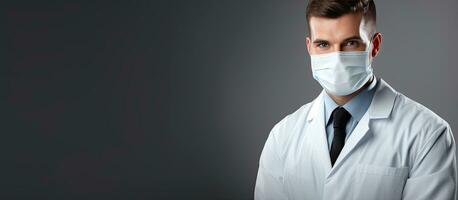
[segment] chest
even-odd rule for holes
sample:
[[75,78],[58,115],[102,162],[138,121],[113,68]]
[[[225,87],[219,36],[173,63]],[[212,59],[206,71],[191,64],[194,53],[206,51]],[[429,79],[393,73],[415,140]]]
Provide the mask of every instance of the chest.
[[[325,132],[322,138],[313,137],[313,135],[303,137],[294,150],[289,152],[285,160],[284,170],[286,187],[291,199],[325,199],[402,199],[402,190],[409,173],[409,144],[401,137],[394,135],[397,130],[389,127],[375,127],[365,130],[364,137],[359,138],[351,150],[347,150],[347,154],[344,159],[330,167],[329,151],[327,146]],[[361,135],[361,133],[352,133],[352,135]],[[361,129],[356,129],[356,131],[361,131]],[[393,134],[386,134],[389,132]]]

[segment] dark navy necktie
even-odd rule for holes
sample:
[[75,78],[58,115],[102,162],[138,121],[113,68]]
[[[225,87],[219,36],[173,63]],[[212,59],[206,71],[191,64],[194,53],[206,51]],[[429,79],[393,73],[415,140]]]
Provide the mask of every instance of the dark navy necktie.
[[333,166],[345,144],[346,131],[346,127],[347,123],[351,117],[351,114],[346,110],[342,107],[338,107],[332,112],[333,121],[334,135],[330,152],[331,163],[332,165]]

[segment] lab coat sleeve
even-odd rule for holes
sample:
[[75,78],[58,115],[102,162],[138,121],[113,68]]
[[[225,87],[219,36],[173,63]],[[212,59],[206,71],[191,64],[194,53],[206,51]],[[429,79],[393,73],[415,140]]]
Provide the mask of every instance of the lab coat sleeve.
[[425,144],[416,155],[409,177],[406,182],[403,192],[403,199],[408,200],[431,200],[435,199],[439,200],[453,200],[457,199],[457,181],[456,150],[455,143],[452,132],[448,125],[435,131],[432,136]]
[[260,157],[258,170],[254,194],[255,200],[286,200],[287,196],[284,190],[283,179],[283,161],[278,152],[279,148],[278,143],[279,125],[277,124],[271,131],[266,141]]

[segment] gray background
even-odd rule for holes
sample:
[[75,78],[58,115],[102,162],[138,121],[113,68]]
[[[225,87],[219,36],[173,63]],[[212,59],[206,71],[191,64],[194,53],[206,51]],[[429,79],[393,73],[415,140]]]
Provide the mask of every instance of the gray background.
[[[10,199],[29,199],[33,198],[64,199],[252,199],[260,152],[271,128],[285,116],[316,97],[321,89],[311,76],[310,65],[304,42],[306,23],[304,14],[306,2],[297,0],[282,1],[212,0],[167,0],[161,1],[132,1],[128,3],[90,3],[55,1],[28,3],[20,2],[10,3],[3,7],[6,44],[1,74],[6,96],[2,100],[2,138],[0,142],[1,167],[0,196]],[[427,0],[404,1],[384,0],[376,2],[378,14],[378,29],[383,35],[382,49],[373,66],[376,74],[404,94],[428,107],[449,122],[456,134],[458,130],[458,116],[456,86],[456,57],[458,42],[455,35],[458,30],[458,2],[454,0],[431,1]]]

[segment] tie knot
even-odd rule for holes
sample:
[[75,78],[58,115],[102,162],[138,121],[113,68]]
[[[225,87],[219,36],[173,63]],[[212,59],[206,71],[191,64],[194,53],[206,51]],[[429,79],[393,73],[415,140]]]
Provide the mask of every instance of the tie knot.
[[341,107],[337,107],[333,112],[332,117],[333,115],[333,128],[345,128],[348,121],[351,117],[351,115],[345,108]]

